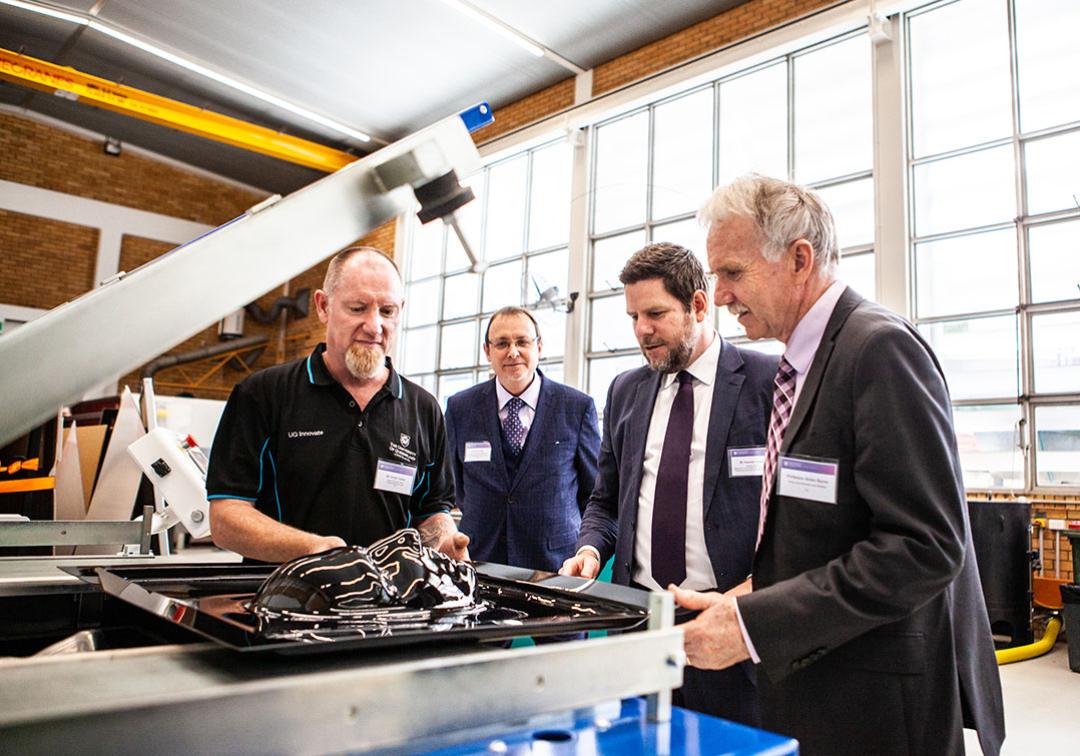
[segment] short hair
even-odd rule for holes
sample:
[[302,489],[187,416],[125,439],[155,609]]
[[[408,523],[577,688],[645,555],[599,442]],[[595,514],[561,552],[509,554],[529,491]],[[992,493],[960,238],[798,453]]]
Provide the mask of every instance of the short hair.
[[488,321],[484,338],[484,343],[490,343],[489,337],[492,323],[499,317],[519,315],[523,315],[529,319],[533,324],[537,341],[541,339],[540,331],[538,323],[534,316],[526,309],[516,306],[504,306],[492,314]]
[[348,260],[360,254],[376,255],[389,263],[401,279],[400,269],[391,257],[381,250],[368,246],[354,246],[345,249],[336,254],[331,260],[327,268],[322,286],[323,291],[331,295],[340,282],[342,268]]
[[700,261],[690,250],[677,244],[666,242],[650,243],[636,252],[628,259],[619,275],[619,280],[624,286],[646,280],[660,279],[666,291],[684,305],[687,311],[691,311],[693,298],[696,291],[708,292],[705,270]]
[[762,254],[768,261],[777,262],[791,243],[799,239],[805,239],[813,246],[815,253],[815,266],[823,273],[832,274],[839,262],[839,249],[833,216],[827,206],[815,192],[790,182],[752,173],[740,177],[729,184],[716,189],[698,212],[698,219],[707,228],[732,216],[747,217],[755,223],[762,241]]

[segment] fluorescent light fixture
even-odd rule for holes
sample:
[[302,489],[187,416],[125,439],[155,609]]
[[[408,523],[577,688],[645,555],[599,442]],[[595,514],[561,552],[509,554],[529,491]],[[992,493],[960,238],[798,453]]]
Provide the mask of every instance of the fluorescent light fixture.
[[514,42],[534,56],[539,57],[544,57],[545,49],[509,25],[489,14],[462,0],[441,0],[445,4],[472,19],[481,23]]
[[120,30],[93,17],[81,16],[56,10],[48,6],[17,0],[0,0],[4,4],[83,25],[136,48],[190,71],[330,129],[362,142],[370,142],[372,136],[256,88],[175,54]]

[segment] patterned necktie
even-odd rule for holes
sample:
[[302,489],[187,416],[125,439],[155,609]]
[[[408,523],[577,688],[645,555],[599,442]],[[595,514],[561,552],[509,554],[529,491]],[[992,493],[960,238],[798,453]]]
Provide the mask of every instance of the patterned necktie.
[[525,431],[520,418],[520,411],[524,404],[523,400],[515,396],[510,399],[506,405],[507,414],[503,426],[506,438],[515,456],[521,453],[525,437]]
[[791,418],[794,400],[796,372],[785,357],[781,357],[774,385],[773,406],[768,431],[766,453],[763,472],[757,545],[759,545],[763,532],[768,503],[775,476],[779,453],[785,431]]
[[681,370],[677,376],[679,384],[668,422],[656,482],[653,504],[651,542],[651,571],[653,579],[664,589],[669,584],[680,585],[686,577],[685,544],[688,475],[693,427],[693,396],[692,375]]

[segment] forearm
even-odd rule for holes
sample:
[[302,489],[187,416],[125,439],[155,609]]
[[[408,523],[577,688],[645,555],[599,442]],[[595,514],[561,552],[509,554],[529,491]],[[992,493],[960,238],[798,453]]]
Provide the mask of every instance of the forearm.
[[210,503],[211,534],[216,545],[250,558],[268,562],[282,562],[344,544],[340,538],[309,533],[276,521],[255,509],[249,502],[232,499],[218,499]]
[[458,532],[457,528],[451,516],[446,513],[437,513],[428,517],[419,524],[417,528],[424,546],[438,550],[440,544]]

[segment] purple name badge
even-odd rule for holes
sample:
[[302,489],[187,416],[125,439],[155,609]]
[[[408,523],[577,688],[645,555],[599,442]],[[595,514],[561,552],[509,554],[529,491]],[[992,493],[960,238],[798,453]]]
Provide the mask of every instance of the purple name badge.
[[838,462],[830,460],[780,456],[778,468],[777,491],[778,495],[810,500],[830,504],[836,504],[836,492],[838,472]]

